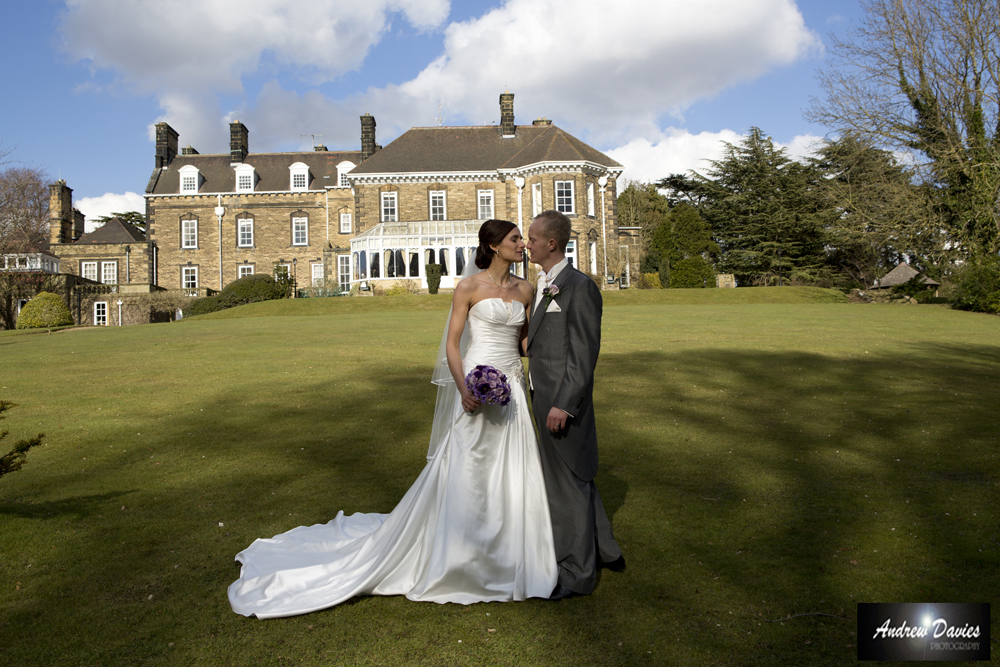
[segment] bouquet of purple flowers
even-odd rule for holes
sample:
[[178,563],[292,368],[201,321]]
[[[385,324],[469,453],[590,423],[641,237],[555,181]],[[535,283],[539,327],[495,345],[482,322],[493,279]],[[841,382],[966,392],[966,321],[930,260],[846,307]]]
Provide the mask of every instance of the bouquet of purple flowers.
[[474,397],[481,403],[493,404],[503,406],[507,405],[510,401],[511,389],[505,374],[494,367],[487,365],[477,365],[465,378],[466,385]]

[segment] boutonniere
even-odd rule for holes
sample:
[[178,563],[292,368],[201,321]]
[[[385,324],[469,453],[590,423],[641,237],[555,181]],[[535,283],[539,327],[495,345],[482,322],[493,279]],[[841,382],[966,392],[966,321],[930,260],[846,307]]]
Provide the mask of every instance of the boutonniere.
[[555,284],[551,284],[544,288],[542,293],[545,299],[545,307],[547,308],[553,299],[560,293],[560,289],[559,285]]

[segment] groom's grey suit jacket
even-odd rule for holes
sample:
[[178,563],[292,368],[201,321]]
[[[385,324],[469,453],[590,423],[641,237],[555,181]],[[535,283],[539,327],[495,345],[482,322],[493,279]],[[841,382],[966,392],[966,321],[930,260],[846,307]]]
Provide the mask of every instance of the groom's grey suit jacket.
[[[559,313],[547,310],[545,297],[536,307],[536,312],[532,312],[527,337],[527,352],[533,393],[532,400],[541,446],[554,448],[563,462],[583,481],[590,481],[596,476],[598,465],[597,437],[593,404],[594,372],[600,349],[602,302],[600,291],[592,279],[568,264],[555,278],[554,283],[560,287],[560,293],[552,299],[559,307]],[[573,416],[567,421],[567,428],[558,434],[552,434],[545,426],[548,413],[554,405]]]

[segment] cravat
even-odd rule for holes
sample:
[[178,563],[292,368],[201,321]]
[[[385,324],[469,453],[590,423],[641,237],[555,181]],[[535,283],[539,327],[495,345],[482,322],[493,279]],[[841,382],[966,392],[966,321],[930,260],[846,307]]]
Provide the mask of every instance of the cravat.
[[541,302],[543,291],[548,286],[548,281],[547,274],[540,269],[537,277],[535,305]]

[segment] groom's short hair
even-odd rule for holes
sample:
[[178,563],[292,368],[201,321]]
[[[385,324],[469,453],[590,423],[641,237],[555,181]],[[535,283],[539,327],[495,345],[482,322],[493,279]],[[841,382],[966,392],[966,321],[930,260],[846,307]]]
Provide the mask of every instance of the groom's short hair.
[[556,241],[560,251],[564,254],[570,238],[572,226],[570,221],[566,215],[556,210],[547,210],[535,217],[535,221],[541,221],[543,225],[542,229],[545,236]]

